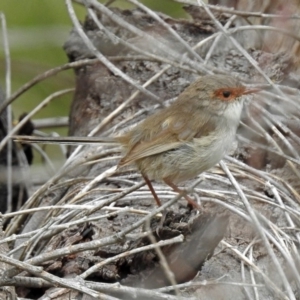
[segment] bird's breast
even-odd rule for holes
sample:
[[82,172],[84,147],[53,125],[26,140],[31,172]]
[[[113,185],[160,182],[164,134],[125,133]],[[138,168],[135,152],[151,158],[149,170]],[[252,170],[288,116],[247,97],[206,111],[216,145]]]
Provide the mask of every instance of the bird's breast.
[[224,131],[217,134],[214,133],[204,137],[196,138],[188,142],[184,142],[178,147],[160,154],[144,158],[138,161],[137,164],[140,170],[146,174],[151,179],[161,180],[162,179],[168,179],[175,183],[178,183],[195,177],[199,174],[209,169],[215,165],[227,154],[231,147],[235,137],[235,130],[231,130],[227,132]]

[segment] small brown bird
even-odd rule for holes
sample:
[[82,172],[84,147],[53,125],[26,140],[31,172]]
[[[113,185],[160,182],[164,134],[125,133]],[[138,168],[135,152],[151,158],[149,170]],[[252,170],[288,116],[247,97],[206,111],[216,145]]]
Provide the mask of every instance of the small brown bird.
[[[125,150],[125,154],[118,164],[119,168],[134,163],[140,171],[146,182],[158,205],[162,204],[152,185],[150,180],[162,180],[175,191],[184,195],[185,199],[192,205],[198,207],[193,200],[186,195],[176,184],[192,178],[214,166],[226,155],[234,140],[237,128],[239,124],[245,95],[258,92],[258,89],[247,89],[236,78],[226,75],[207,75],[197,80],[184,90],[173,104],[150,116],[127,132],[122,135],[112,138],[94,138],[92,142],[107,142],[116,141],[122,144]],[[31,142],[51,142],[55,141],[66,142],[91,142],[91,138],[70,138],[65,140],[57,138],[46,138],[20,137],[16,136],[15,140]]]
[[[173,104],[152,115],[123,135],[116,138],[125,148],[126,153],[119,163],[120,167],[134,163],[140,171],[159,206],[161,202],[152,185],[150,180],[162,180],[174,190],[179,193],[184,193],[175,184],[190,179],[214,166],[225,156],[234,141],[237,128],[239,124],[243,105],[244,95],[256,92],[259,90],[245,88],[237,79],[230,76],[218,75],[208,75],[197,80],[184,90]],[[186,200],[195,207],[195,202],[185,195]]]

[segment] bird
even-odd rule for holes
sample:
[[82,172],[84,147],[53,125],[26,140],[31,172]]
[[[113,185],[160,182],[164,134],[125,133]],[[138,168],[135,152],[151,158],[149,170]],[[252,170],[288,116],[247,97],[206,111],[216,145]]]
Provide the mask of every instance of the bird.
[[240,81],[229,75],[208,75],[200,78],[185,89],[171,105],[155,113],[125,133],[115,139],[125,148],[125,153],[117,167],[121,167],[131,164],[135,164],[141,173],[159,207],[161,202],[151,183],[152,180],[160,180],[167,184],[175,191],[183,195],[190,205],[198,207],[194,201],[183,192],[176,184],[193,178],[217,164],[229,151],[234,141],[238,125],[240,121],[245,95],[257,92],[257,89],[249,89],[242,85]]
[[[244,99],[248,94],[257,93],[259,89],[245,87],[241,81],[230,75],[206,75],[199,78],[188,86],[171,105],[164,108],[147,117],[142,121],[128,130],[108,139],[94,138],[93,142],[100,142],[113,141],[121,144],[124,150],[123,156],[118,163],[118,169],[130,165],[135,165],[142,175],[158,206],[163,205],[150,181],[162,181],[184,197],[192,207],[200,208],[183,190],[178,187],[179,183],[191,179],[215,166],[229,151],[232,146],[241,117]],[[54,138],[38,138],[28,137],[27,141],[50,142],[64,139]],[[26,141],[26,137],[14,136],[14,140]],[[77,141],[84,143],[85,138],[79,138]],[[70,141],[76,141],[73,137]]]

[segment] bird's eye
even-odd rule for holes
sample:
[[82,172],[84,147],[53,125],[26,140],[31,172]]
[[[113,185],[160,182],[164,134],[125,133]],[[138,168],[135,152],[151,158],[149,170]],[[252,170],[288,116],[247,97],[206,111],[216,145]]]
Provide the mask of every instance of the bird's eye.
[[231,96],[231,92],[227,90],[223,91],[223,97],[226,98],[230,97]]

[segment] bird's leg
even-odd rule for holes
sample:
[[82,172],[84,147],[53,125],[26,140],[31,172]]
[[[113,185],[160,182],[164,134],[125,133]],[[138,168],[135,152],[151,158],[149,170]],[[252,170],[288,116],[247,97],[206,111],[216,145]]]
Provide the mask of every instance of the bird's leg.
[[142,175],[152,194],[158,206],[161,206],[162,204],[155,191],[150,180],[149,179],[146,175],[142,173]]
[[178,193],[185,198],[189,205],[190,205],[194,208],[199,209],[197,210],[202,210],[201,206],[199,205],[192,199],[186,194],[186,191],[182,190],[175,185],[174,183],[169,180],[165,178],[166,179],[163,179],[164,182],[171,187],[174,191]]
[[[142,175],[152,194],[158,206],[161,206],[162,204],[154,189],[152,184],[148,177],[144,174],[142,172]],[[158,237],[160,236],[159,231],[160,233],[160,230],[163,226],[163,224],[166,218],[167,211],[163,210],[165,211],[162,214],[162,216],[158,225],[156,229],[156,233]]]

